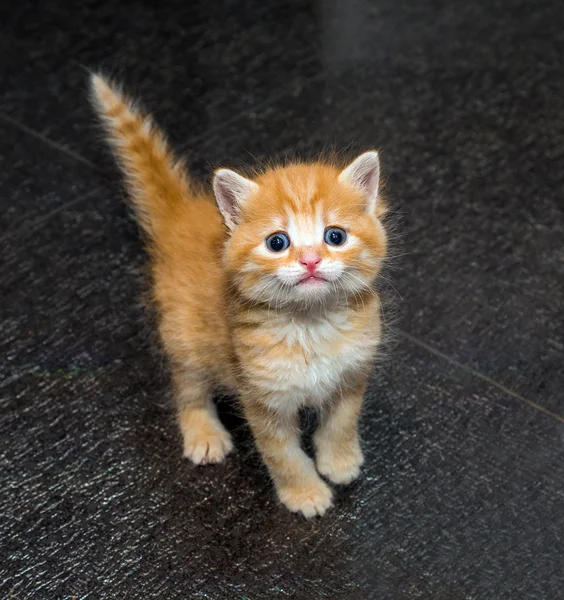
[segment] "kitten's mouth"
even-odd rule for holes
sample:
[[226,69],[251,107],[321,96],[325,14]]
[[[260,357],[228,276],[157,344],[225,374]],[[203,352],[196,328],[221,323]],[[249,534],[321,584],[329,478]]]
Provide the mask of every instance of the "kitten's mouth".
[[314,285],[322,283],[324,283],[328,280],[318,275],[307,275],[298,281],[297,285]]

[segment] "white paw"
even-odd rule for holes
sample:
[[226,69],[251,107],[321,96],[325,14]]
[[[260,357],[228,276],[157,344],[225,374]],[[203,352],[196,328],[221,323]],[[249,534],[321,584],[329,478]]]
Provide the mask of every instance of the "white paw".
[[319,452],[317,459],[317,465],[318,472],[336,484],[349,484],[360,475],[360,469],[364,461],[363,453],[358,446],[345,453],[339,454],[324,451]]
[[197,465],[211,463],[218,463],[223,461],[228,453],[234,448],[229,433],[221,426],[211,427],[201,431],[189,431],[184,434],[184,456],[188,458]]
[[332,506],[332,490],[320,479],[300,486],[280,488],[278,494],[281,501],[291,512],[300,512],[307,518],[324,515],[327,510]]

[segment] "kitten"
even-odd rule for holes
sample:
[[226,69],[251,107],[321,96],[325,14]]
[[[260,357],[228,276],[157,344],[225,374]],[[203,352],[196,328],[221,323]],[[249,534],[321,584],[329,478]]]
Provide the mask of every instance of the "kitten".
[[[358,476],[363,460],[358,434],[358,421],[367,380],[380,338],[380,304],[372,285],[386,255],[386,234],[380,219],[385,210],[378,196],[379,162],[377,152],[366,152],[341,171],[331,164],[293,164],[271,168],[251,179],[227,169],[216,170],[213,181],[214,197],[189,180],[183,163],[174,158],[162,133],[119,90],[96,74],[91,79],[92,98],[127,180],[132,202],[148,239],[154,299],[160,314],[160,334],[171,364],[180,426],[184,442],[184,455],[197,464],[221,462],[233,447],[230,436],[219,420],[211,397],[216,386],[223,386],[237,394],[259,450],[273,480],[279,499],[289,509],[309,517],[323,515],[332,503],[332,491],[318,473],[336,484],[347,484]],[[320,411],[320,425],[314,436],[316,463],[306,455],[300,444],[299,410],[307,405]]]

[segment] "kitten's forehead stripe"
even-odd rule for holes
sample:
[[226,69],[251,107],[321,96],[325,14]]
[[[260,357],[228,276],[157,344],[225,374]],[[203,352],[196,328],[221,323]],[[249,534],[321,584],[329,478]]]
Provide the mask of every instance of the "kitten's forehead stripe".
[[312,198],[314,195],[316,191],[316,177],[315,172],[310,172],[309,174],[308,172],[307,183],[307,190],[306,188],[307,196],[308,198]]
[[284,193],[287,199],[288,203],[292,210],[299,210],[301,202],[300,201],[300,195],[292,184],[288,177],[282,177],[281,181]]
[[301,173],[299,177],[287,174],[280,177],[280,184],[282,188],[284,199],[289,209],[295,212],[303,213],[312,211],[318,195],[317,185],[318,180],[315,172]]
[[303,213],[291,214],[289,218],[289,231],[292,241],[295,246],[310,247],[314,247],[322,242],[325,225],[324,226],[323,210],[320,204],[317,204],[313,213]]

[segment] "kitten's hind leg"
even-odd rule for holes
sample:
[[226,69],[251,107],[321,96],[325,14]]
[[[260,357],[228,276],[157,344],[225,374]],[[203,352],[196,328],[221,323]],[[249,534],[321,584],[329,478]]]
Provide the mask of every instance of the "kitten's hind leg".
[[184,448],[184,456],[196,464],[217,463],[223,461],[225,457],[233,448],[231,437],[219,420],[212,396],[212,385],[199,375],[184,367],[176,366],[173,371],[178,420],[183,438]]

